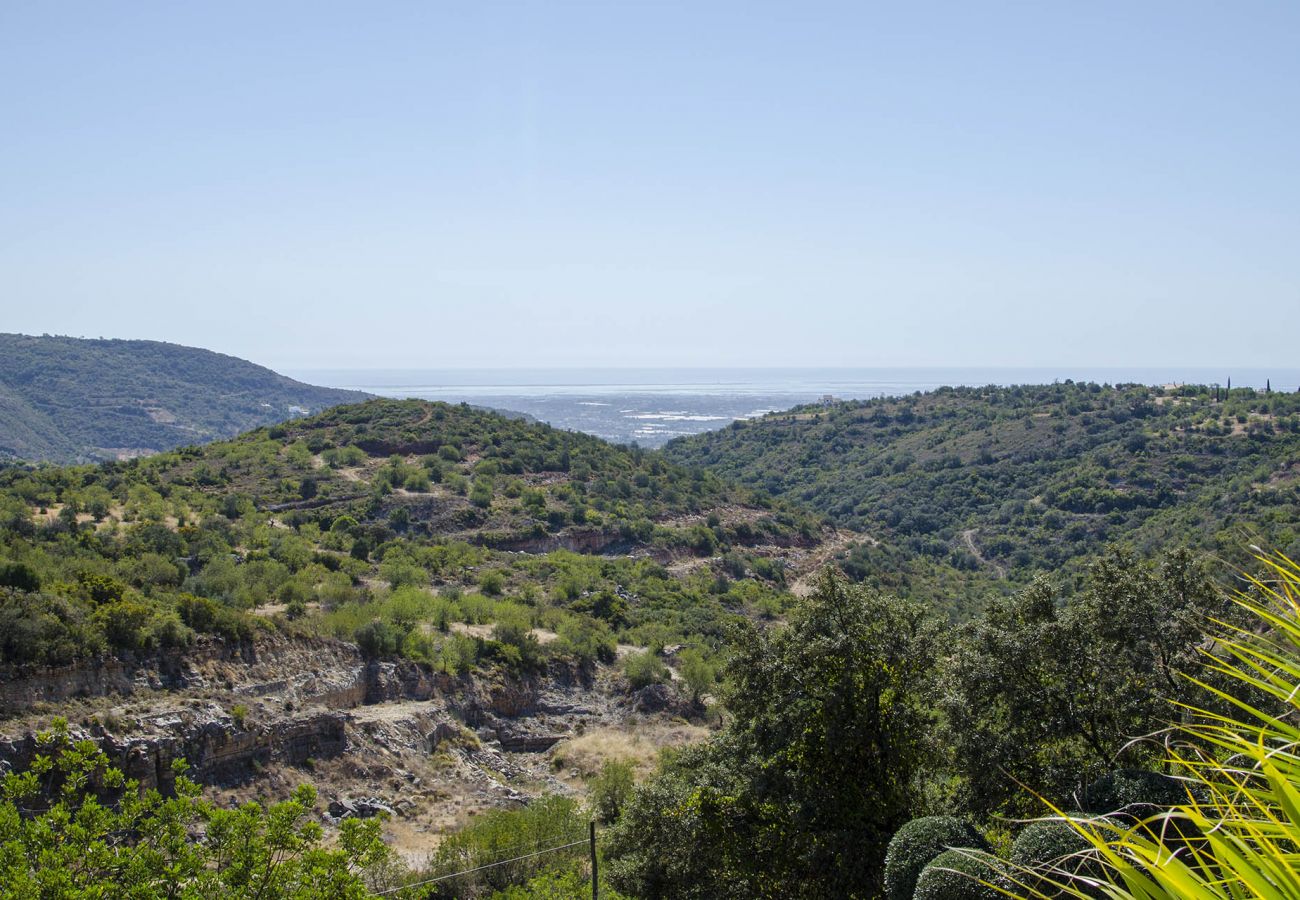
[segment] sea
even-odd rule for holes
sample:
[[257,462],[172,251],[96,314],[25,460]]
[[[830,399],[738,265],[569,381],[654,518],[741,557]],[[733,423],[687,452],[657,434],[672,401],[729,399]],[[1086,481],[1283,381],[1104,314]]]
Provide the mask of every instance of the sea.
[[560,428],[589,433],[616,443],[658,448],[673,438],[724,427],[732,422],[827,399],[859,399],[904,395],[944,387],[1055,383],[1068,380],[1106,384],[1220,384],[1295,392],[1300,386],[1300,369],[1173,367],[1013,368],[690,368],[309,369],[286,372],[290,376],[312,384],[360,390],[385,397],[426,399],[473,405],[520,413]]

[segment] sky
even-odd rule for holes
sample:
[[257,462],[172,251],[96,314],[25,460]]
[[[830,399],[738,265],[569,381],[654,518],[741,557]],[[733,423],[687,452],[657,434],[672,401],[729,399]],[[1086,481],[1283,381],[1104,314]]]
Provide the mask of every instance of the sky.
[[1300,301],[1300,4],[1196,2],[639,3],[75,2],[2,0],[0,25],[0,331],[157,339],[211,348],[278,368],[633,366],[840,366],[1295,365]]

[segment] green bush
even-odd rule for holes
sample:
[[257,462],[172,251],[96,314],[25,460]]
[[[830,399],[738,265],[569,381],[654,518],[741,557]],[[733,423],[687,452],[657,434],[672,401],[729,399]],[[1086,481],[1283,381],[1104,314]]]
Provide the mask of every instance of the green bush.
[[102,629],[106,639],[112,648],[125,651],[133,651],[145,649],[149,644],[150,633],[147,627],[153,616],[153,610],[144,604],[129,600],[118,600],[102,606],[95,614],[95,620]]
[[633,765],[626,760],[607,760],[590,784],[591,803],[596,816],[602,824],[611,824],[618,819],[635,786],[635,781]]
[[1186,802],[1189,796],[1179,780],[1157,772],[1133,769],[1124,769],[1107,773],[1096,780],[1083,792],[1081,808],[1085,812],[1102,815],[1124,811],[1145,815],[1153,814],[1157,808],[1165,808]]
[[[587,834],[587,819],[575,799],[553,795],[541,798],[520,809],[491,810],[476,817],[463,829],[446,837],[438,846],[421,878],[464,872],[521,855],[520,847],[552,847],[583,840]],[[438,897],[479,897],[517,885],[539,874],[571,864],[585,849],[578,846],[572,854],[560,853],[525,858],[440,882]]]
[[562,622],[558,629],[559,640],[555,643],[558,652],[571,656],[581,664],[589,664],[597,661],[609,663],[616,659],[616,640],[605,623],[599,620],[572,618]]
[[494,626],[492,640],[515,652],[503,654],[503,660],[520,671],[527,671],[539,668],[542,662],[542,649],[539,642],[526,625],[519,622],[509,621],[501,621]]
[[625,657],[622,664],[624,674],[633,689],[639,690],[650,685],[663,682],[667,677],[667,668],[657,655],[649,651],[638,653],[632,653]]
[[[0,894],[7,898],[112,898],[219,897],[240,900],[312,900],[325,897],[355,900],[370,896],[367,875],[379,875],[389,857],[377,820],[348,819],[341,824],[337,848],[323,846],[323,834],[315,816],[316,793],[308,784],[296,788],[290,799],[267,807],[253,801],[233,809],[219,808],[204,798],[201,786],[185,777],[183,760],[173,763],[175,780],[168,796],[126,778],[93,742],[74,742],[61,718],[47,731],[37,734],[38,764],[28,771],[7,774],[0,806]],[[40,788],[58,784],[48,796]]]
[[83,609],[73,601],[62,597],[22,592],[0,588],[0,663],[61,665],[95,654],[103,649],[103,639],[100,631],[92,626]]
[[486,595],[492,597],[499,596],[503,593],[505,585],[505,577],[500,571],[492,570],[483,574],[479,580],[479,588]]
[[946,850],[930,862],[920,874],[913,896],[914,900],[999,900],[1004,896],[993,888],[981,882],[997,883],[999,873],[985,861],[958,850]]
[[381,658],[396,655],[401,648],[405,635],[401,630],[380,620],[374,620],[360,626],[354,634],[354,639],[363,655],[371,659]]
[[407,475],[403,483],[404,488],[409,491],[414,492],[427,493],[431,488],[431,483],[429,475],[421,470]]
[[41,582],[36,572],[26,564],[14,562],[0,562],[0,587],[11,587],[15,589],[30,592],[34,592],[40,589]]
[[183,623],[198,632],[218,635],[232,642],[242,642],[251,640],[254,634],[253,624],[250,617],[241,611],[233,609],[211,599],[190,594],[181,594],[177,602],[177,611]]
[[1023,830],[1012,845],[1010,861],[1019,871],[1014,874],[1017,879],[1046,897],[1067,896],[1057,885],[1070,882],[1075,875],[1096,877],[1102,873],[1101,863],[1089,854],[1090,842],[1064,821],[1047,820],[1032,823]]
[[921,873],[929,863],[949,848],[958,847],[986,850],[989,846],[970,824],[954,817],[944,816],[916,818],[902,826],[890,841],[885,858],[884,879],[886,897],[890,900],[911,900]]

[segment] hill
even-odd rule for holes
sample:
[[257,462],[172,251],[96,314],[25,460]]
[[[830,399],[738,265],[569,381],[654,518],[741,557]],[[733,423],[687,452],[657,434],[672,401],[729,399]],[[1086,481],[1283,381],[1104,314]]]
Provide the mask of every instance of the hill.
[[152,341],[79,339],[70,337],[0,334],[0,458],[71,462],[139,455],[224,437],[299,414],[365,398],[364,394],[303,384],[247,361],[205,350]]
[[96,465],[0,467],[0,766],[26,767],[35,734],[51,725],[51,713],[66,716],[151,785],[163,780],[178,752],[225,805],[277,794],[308,771],[342,817],[360,801],[398,809],[386,835],[423,859],[429,835],[468,821],[471,813],[546,792],[575,793],[612,756],[634,755],[648,770],[657,748],[702,737],[703,703],[729,632],[744,621],[776,621],[791,600],[786,588],[816,567],[829,530],[815,517],[652,453],[462,405],[375,399],[251,431],[231,440]]
[[[12,468],[0,472],[0,560],[31,569],[36,583],[69,586],[74,607],[86,577],[110,576],[119,598],[138,593],[154,612],[138,621],[134,640],[149,641],[148,622],[166,618],[184,594],[206,597],[230,613],[278,614],[294,603],[297,617],[316,631],[350,639],[371,620],[385,620],[400,638],[390,651],[428,658],[438,647],[401,616],[373,603],[402,588],[477,594],[467,623],[493,622],[495,598],[533,623],[596,619],[611,633],[637,643],[718,639],[728,618],[778,612],[789,565],[793,578],[828,534],[819,520],[709,474],[672,464],[655,454],[474,408],[419,401],[374,400],[248,432],[236,439],[97,466]],[[94,629],[52,644],[58,662],[95,653],[112,639]],[[50,642],[37,637],[0,654],[40,654]]]
[[[954,606],[980,593],[1005,591],[1044,571],[1070,574],[1108,542],[1128,542],[1145,554],[1175,544],[1201,547],[1233,560],[1252,539],[1295,555],[1300,549],[1300,395],[1198,387],[1107,386],[1066,382],[1055,385],[946,389],[899,398],[806,406],[668,444],[666,455],[807,506],[862,534],[855,548],[840,555],[848,573]],[[1260,533],[1242,533],[1246,524]]]

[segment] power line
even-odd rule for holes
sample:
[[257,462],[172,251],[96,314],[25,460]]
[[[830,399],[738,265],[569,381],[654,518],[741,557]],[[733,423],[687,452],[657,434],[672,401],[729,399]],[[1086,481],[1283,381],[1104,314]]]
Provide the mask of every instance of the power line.
[[561,833],[549,835],[502,846],[497,846],[489,848],[493,853],[514,853],[526,850],[530,852],[539,849],[550,840],[559,840],[566,841],[571,838],[575,839],[586,832],[585,828],[581,832],[575,831],[569,835]]
[[520,856],[487,864],[470,869],[441,876],[383,891],[377,892],[374,896],[385,896],[466,875],[553,852],[588,845],[589,841],[585,839],[571,843],[541,850]]

